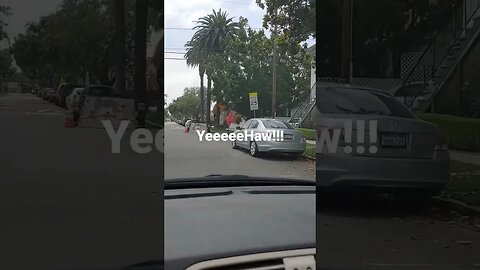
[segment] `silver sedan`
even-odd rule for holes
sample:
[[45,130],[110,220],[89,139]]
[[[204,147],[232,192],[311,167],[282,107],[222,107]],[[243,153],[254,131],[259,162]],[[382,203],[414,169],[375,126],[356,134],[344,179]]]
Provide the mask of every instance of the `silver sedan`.
[[317,185],[330,188],[339,187],[343,190],[349,187],[386,190],[390,189],[394,193],[398,192],[407,196],[414,194],[423,197],[433,195],[442,190],[449,178],[449,157],[447,143],[440,135],[435,125],[419,119],[392,96],[379,90],[343,85],[317,85],[317,118],[316,122],[317,136],[316,173]]
[[246,121],[242,126],[237,128],[234,134],[242,134],[243,140],[232,140],[232,149],[244,148],[249,150],[251,155],[257,157],[261,152],[278,153],[287,153],[293,156],[299,156],[305,152],[306,146],[306,140],[302,133],[296,130],[289,124],[275,119],[263,118],[253,118]]

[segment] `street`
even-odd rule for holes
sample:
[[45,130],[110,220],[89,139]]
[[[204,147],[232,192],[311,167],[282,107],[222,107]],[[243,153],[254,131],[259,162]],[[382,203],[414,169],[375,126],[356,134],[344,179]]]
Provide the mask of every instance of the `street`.
[[345,200],[337,201],[319,200],[322,194],[317,194],[317,263],[326,269],[476,269],[480,269],[480,222],[476,219],[476,225],[466,222],[467,218],[429,204],[384,201],[378,200]]
[[314,161],[308,160],[301,158],[295,160],[291,158],[284,156],[265,155],[258,158],[251,157],[248,150],[240,149],[232,149],[230,142],[210,142],[204,141],[200,142],[197,134],[193,129],[187,134],[184,133],[184,127],[172,122],[166,122],[165,127],[165,179],[189,177],[201,177],[214,174],[222,174],[231,175],[235,174],[253,176],[286,178],[305,179],[314,181],[315,165]]
[[163,255],[163,154],[154,151],[150,154],[141,155],[133,152],[129,146],[127,133],[123,141],[121,154],[112,154],[110,140],[104,129],[81,128],[64,128],[64,110],[30,94],[8,93],[0,98],[0,214],[0,269],[102,269],[117,268],[150,260],[160,260]]

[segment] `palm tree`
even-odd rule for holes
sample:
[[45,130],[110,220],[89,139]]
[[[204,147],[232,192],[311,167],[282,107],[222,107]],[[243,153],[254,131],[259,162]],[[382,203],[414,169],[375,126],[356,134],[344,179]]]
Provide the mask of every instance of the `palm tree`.
[[208,63],[210,56],[215,54],[222,53],[225,48],[227,40],[235,37],[239,28],[239,23],[233,21],[233,17],[228,18],[228,13],[225,13],[220,8],[218,12],[214,10],[212,14],[202,17],[196,22],[197,24],[193,29],[196,31],[191,40],[185,45],[188,47],[186,56],[187,62],[190,66],[198,66],[201,79],[201,90],[203,87],[203,74],[207,73],[207,102],[206,106],[201,106],[207,108],[207,127],[210,128],[210,113],[211,95],[212,75],[213,71],[211,67]]
[[192,39],[185,46],[187,47],[187,51],[184,57],[185,57],[187,61],[187,65],[190,67],[197,67],[197,65],[199,69],[200,83],[200,118],[201,122],[205,121],[205,113],[204,90],[204,86],[205,64],[205,51],[200,48]]

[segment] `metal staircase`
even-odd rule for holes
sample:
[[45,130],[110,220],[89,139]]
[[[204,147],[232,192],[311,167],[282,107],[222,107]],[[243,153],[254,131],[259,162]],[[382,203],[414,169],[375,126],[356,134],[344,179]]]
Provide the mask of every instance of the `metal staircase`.
[[[313,96],[309,95],[309,97],[299,105],[299,106],[295,111],[291,117],[289,121],[289,123],[293,125],[296,128],[300,127],[300,126],[305,120],[309,114],[313,109],[315,107],[316,101],[316,91],[314,91],[314,95]],[[316,82],[311,89],[311,90],[316,88]]]
[[403,87],[420,83],[424,85],[422,98],[418,108],[421,111],[433,111],[433,100],[435,96],[442,88],[459,63],[472,45],[480,32],[480,0],[464,0],[463,6],[452,10],[451,15],[446,25],[435,36],[430,44],[429,44],[416,64],[410,71],[402,84]]

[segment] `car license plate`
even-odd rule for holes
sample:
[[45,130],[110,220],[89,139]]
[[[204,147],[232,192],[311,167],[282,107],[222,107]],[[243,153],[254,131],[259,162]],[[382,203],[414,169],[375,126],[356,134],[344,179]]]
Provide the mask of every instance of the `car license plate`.
[[293,134],[284,134],[284,140],[293,140]]
[[384,134],[380,134],[380,137],[381,147],[388,148],[406,148],[407,144],[406,136],[405,134],[393,133],[382,133]]

